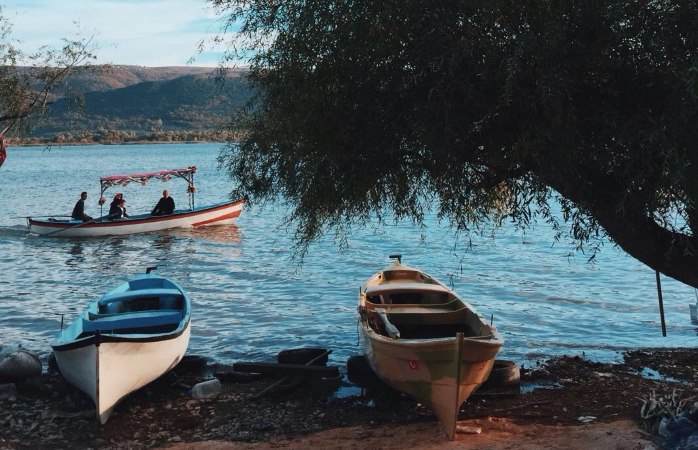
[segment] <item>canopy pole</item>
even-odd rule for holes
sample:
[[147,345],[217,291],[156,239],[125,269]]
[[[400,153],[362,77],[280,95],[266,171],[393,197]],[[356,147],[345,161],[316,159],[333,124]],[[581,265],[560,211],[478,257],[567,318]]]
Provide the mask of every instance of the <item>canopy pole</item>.
[[[100,200],[103,196],[104,198],[105,187],[104,189],[104,184],[101,179],[100,182]],[[100,217],[103,217],[103,203],[100,203]]]
[[660,313],[662,332],[663,337],[666,337],[666,329],[664,313],[662,293],[661,287],[660,276],[659,271],[655,271],[656,275],[656,281],[658,296],[659,307]]

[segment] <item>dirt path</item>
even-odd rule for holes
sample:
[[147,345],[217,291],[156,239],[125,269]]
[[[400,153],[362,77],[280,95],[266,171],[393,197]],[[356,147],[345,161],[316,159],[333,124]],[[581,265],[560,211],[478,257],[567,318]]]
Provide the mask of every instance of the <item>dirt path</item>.
[[328,449],[351,450],[378,449],[419,449],[430,450],[453,449],[491,450],[592,449],[640,450],[656,448],[646,435],[640,431],[636,423],[629,420],[606,423],[575,426],[549,426],[532,424],[518,425],[506,419],[462,421],[462,425],[481,428],[481,434],[459,434],[457,441],[452,442],[445,440],[443,433],[436,423],[425,423],[391,426],[384,425],[372,427],[358,426],[334,429],[292,439],[282,438],[255,444],[244,444],[216,441],[170,445],[167,449],[174,450],[221,450],[234,449],[253,450],[286,448],[293,449]]

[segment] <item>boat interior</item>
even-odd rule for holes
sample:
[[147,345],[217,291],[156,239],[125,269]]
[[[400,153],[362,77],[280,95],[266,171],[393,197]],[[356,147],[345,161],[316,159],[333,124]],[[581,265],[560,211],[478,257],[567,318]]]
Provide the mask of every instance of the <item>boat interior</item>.
[[425,306],[450,309],[456,308],[463,305],[452,293],[444,289],[424,289],[423,285],[407,286],[403,283],[399,288],[391,289],[386,289],[385,285],[381,285],[381,289],[367,289],[365,293],[367,302],[378,305],[385,306],[410,305]]
[[98,331],[122,334],[141,334],[164,333],[176,330],[180,325],[186,313],[184,296],[178,289],[162,288],[150,288],[146,289],[128,290],[123,292],[107,294],[88,310],[82,322],[82,334],[93,334]]
[[414,290],[406,291],[404,285],[391,291],[384,284],[380,290],[376,289],[372,292],[368,290],[364,293],[365,299],[362,310],[365,315],[370,326],[376,333],[396,339],[428,339],[453,337],[461,331],[467,337],[480,337],[492,334],[482,324],[478,317],[459,299],[451,292],[442,288],[436,289]]

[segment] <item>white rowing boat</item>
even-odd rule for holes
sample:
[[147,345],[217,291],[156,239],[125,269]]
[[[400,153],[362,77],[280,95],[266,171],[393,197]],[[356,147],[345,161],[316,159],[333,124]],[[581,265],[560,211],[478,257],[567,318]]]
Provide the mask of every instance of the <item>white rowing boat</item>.
[[127,185],[131,182],[147,183],[150,179],[158,179],[162,181],[167,181],[173,177],[179,177],[188,182],[189,208],[175,210],[172,214],[155,216],[148,214],[132,215],[128,217],[113,220],[106,216],[85,222],[77,219],[58,219],[54,217],[27,217],[29,232],[43,236],[71,238],[96,237],[114,235],[126,235],[150,232],[183,227],[197,227],[232,224],[241,214],[244,204],[243,200],[232,201],[201,207],[194,207],[194,191],[193,178],[196,168],[192,166],[184,169],[177,169],[127,175],[117,175],[100,178],[101,191],[100,200],[100,206],[105,202],[104,194],[110,187]]
[[191,302],[186,292],[174,281],[147,273],[120,285],[89,305],[70,326],[62,330],[51,345],[60,371],[66,380],[92,398],[96,406],[97,417],[102,424],[106,422],[116,404],[127,395],[156,379],[176,366],[183,357],[188,346],[190,335]]
[[150,232],[183,227],[195,227],[231,224],[241,213],[244,205],[244,201],[236,201],[188,210],[176,210],[173,214],[165,216],[153,216],[149,214],[133,215],[127,218],[112,220],[102,218],[87,222],[72,219],[60,220],[52,218],[28,218],[29,232],[45,236],[70,238],[81,237],[94,237],[114,235],[126,235]]

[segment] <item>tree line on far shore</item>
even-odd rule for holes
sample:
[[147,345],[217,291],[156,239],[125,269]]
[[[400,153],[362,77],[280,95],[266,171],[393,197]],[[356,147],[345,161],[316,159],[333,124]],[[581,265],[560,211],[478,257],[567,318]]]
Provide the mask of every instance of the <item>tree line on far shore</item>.
[[227,131],[203,130],[171,131],[156,131],[148,133],[138,133],[134,131],[108,130],[103,129],[94,132],[86,131],[72,133],[68,132],[60,133],[50,136],[40,136],[18,137],[8,139],[8,144],[18,146],[41,145],[78,145],[101,144],[123,144],[157,142],[227,142],[240,140],[241,134]]

